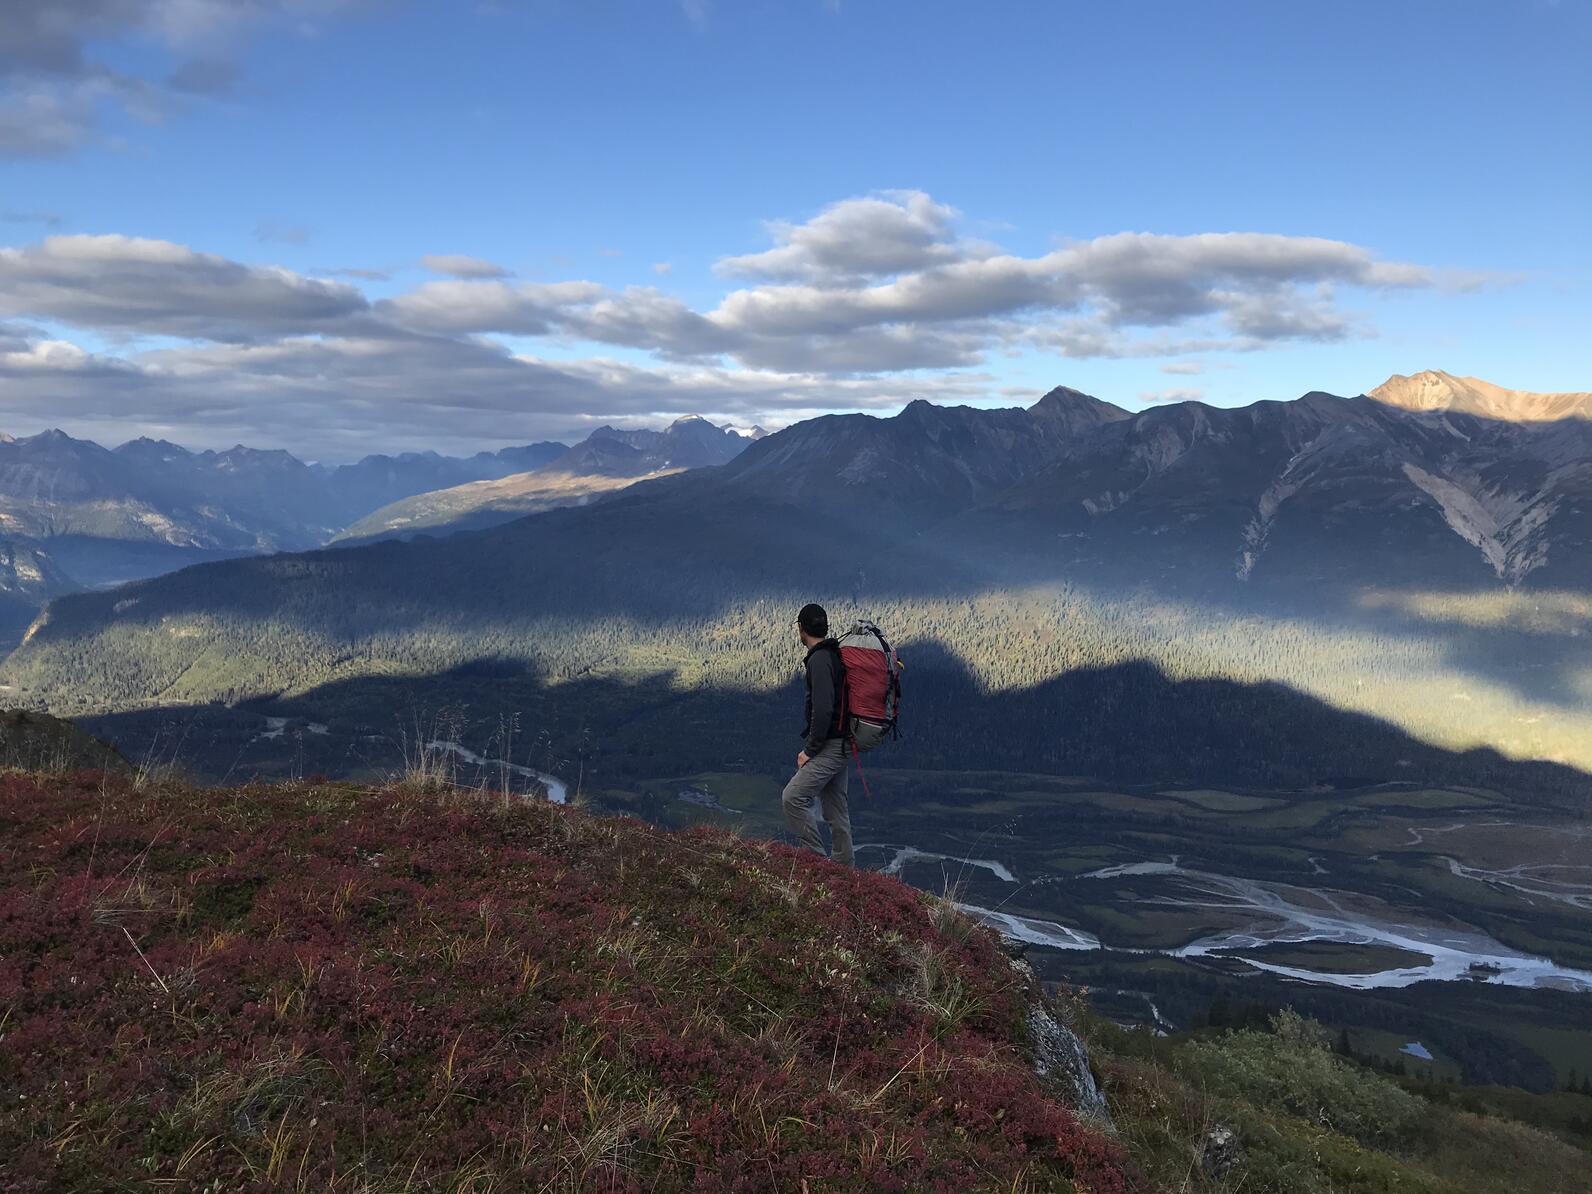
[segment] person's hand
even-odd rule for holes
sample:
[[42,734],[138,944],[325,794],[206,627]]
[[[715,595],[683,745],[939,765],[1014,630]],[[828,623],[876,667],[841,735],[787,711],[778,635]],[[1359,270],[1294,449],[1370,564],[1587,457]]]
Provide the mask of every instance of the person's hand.
[[800,768],[806,765],[809,760],[809,755],[804,751],[799,752],[796,759],[797,767]]

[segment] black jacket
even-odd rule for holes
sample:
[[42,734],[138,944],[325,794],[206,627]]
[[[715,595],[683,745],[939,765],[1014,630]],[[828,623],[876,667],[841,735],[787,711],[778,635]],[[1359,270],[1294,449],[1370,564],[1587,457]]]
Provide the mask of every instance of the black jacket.
[[805,751],[809,755],[816,755],[828,740],[845,737],[840,723],[843,701],[844,668],[837,642],[832,638],[826,638],[809,649],[804,659],[806,692],[805,707],[806,720],[802,733],[806,741]]

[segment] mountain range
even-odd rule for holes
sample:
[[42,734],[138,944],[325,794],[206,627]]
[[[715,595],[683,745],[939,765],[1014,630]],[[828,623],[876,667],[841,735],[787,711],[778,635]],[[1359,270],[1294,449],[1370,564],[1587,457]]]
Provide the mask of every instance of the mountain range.
[[[1291,402],[1260,402],[1233,410],[1182,402],[1109,423],[1092,436],[1069,438],[1055,457],[967,516],[958,531],[969,545],[997,537],[1014,555],[1043,556],[1046,565],[1217,585],[1349,586],[1353,585],[1589,587],[1592,577],[1592,422],[1574,418],[1550,422],[1479,415],[1454,406],[1409,409],[1380,395],[1346,398],[1313,392]],[[1434,392],[1428,378],[1416,378],[1423,396]],[[1547,405],[1535,400],[1522,408],[1534,413]]]
[[[162,548],[191,553],[253,553],[318,547],[354,518],[383,503],[423,490],[506,475],[538,466],[567,451],[564,444],[542,443],[458,459],[427,453],[367,457],[357,463],[333,467],[307,464],[286,452],[237,446],[225,451],[194,452],[169,442],[140,437],[111,450],[53,429],[32,437],[0,439],[0,522],[9,538],[51,545],[68,573],[90,586],[116,579],[119,568],[136,573],[138,566],[109,554],[109,544],[126,544],[129,557],[139,549]],[[82,545],[95,544],[98,560]]]
[[[768,690],[787,683],[788,604],[816,598],[836,609],[873,613],[912,639],[916,765],[937,766],[954,743],[973,743],[1007,769],[1143,767],[1166,743],[1056,735],[1054,701],[1091,685],[1053,686],[1094,669],[1142,721],[1188,719],[1186,676],[1243,679],[1242,698],[1201,690],[1213,706],[1200,754],[1164,761],[1179,773],[1271,774],[1300,751],[1256,744],[1299,741],[1298,708],[1253,685],[1276,680],[1458,747],[1493,741],[1517,756],[1584,764],[1592,758],[1573,644],[1589,627],[1584,595],[1592,584],[1592,421],[1503,418],[1322,392],[1230,410],[1187,402],[1134,413],[1063,387],[1025,408],[979,409],[914,402],[896,416],[827,415],[763,436],[722,465],[666,471],[678,459],[597,435],[580,455],[648,470],[618,493],[465,533],[220,562],[50,604],[0,671],[13,699],[72,715],[274,699],[313,719],[381,724],[400,695],[384,677],[426,677],[426,693],[506,701],[535,724],[580,724],[628,757],[700,767],[727,733],[747,751],[775,749]],[[717,725],[715,734],[680,734],[681,717]],[[1104,715],[1092,707],[1067,714],[1079,726]],[[1382,769],[1415,748],[1386,746]],[[1364,731],[1338,726],[1343,742],[1369,741]]]
[[[509,483],[483,502],[515,508],[515,481],[557,462],[556,485],[543,477],[540,500],[526,509],[571,503],[648,473],[723,461],[751,439],[698,418],[687,418],[665,432],[601,429],[576,446],[549,441],[456,458],[430,452],[368,456],[355,463],[333,466],[307,463],[284,451],[243,447],[197,452],[166,441],[140,437],[112,449],[53,430],[25,438],[0,436],[0,633],[20,631],[47,599],[82,588],[98,588],[215,559],[314,548],[326,543],[372,512],[416,495],[502,481]],[[432,500],[431,507],[471,510],[471,503],[449,497]]]
[[[1355,398],[1312,392],[1295,399],[1225,409],[1187,401],[1134,413],[1063,387],[1025,409],[987,410],[914,402],[892,420],[857,415],[817,418],[768,437],[724,468],[649,491],[649,501],[736,505],[749,498],[793,506],[927,540],[927,548],[1002,570],[1017,565],[1049,575],[1108,575],[1209,587],[1379,584],[1590,587],[1592,576],[1592,421],[1573,416],[1547,422],[1540,412],[1573,409],[1578,395],[1525,395],[1434,374],[1419,374]],[[1468,410],[1477,392],[1491,395],[1493,415]]]
[[598,428],[585,439],[538,466],[511,475],[431,490],[387,504],[349,526],[334,541],[360,541],[421,532],[442,533],[481,528],[554,507],[583,504],[598,495],[621,489],[638,480],[728,462],[764,433],[760,427],[744,433],[692,415],[679,418],[664,430]]

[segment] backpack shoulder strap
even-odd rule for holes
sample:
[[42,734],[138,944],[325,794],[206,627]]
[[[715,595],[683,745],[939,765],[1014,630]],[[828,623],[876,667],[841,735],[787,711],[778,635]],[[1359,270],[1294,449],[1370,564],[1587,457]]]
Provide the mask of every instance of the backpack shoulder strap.
[[836,727],[844,732],[848,719],[846,673],[844,657],[837,639],[831,638],[825,641],[833,655],[835,670],[835,695]]

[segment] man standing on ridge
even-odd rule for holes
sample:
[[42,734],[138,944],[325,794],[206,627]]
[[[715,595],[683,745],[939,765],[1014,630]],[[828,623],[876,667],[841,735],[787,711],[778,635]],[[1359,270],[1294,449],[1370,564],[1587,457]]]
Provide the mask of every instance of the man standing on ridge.
[[807,649],[804,661],[806,686],[806,719],[803,750],[797,755],[797,770],[783,790],[782,805],[788,827],[803,845],[821,854],[826,853],[816,822],[815,804],[820,804],[832,835],[834,860],[854,866],[853,844],[849,820],[848,781],[845,735],[843,726],[844,672],[839,647],[829,633],[827,614],[821,605],[809,603],[798,613],[797,624],[801,643]]

